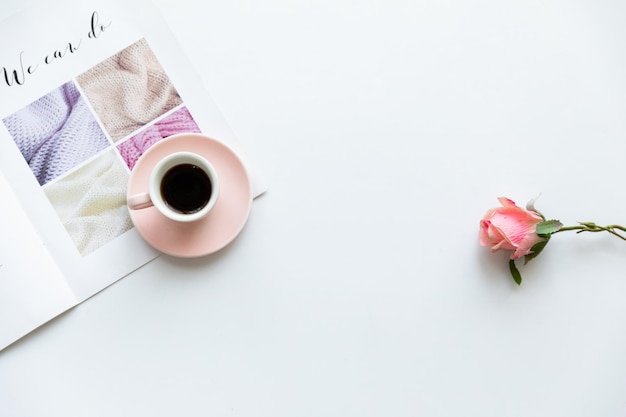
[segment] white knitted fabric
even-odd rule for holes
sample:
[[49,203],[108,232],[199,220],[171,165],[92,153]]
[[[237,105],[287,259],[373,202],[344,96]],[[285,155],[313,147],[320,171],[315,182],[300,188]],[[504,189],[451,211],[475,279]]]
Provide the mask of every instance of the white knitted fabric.
[[121,234],[132,228],[132,224],[126,204],[126,188],[128,181],[128,173],[122,161],[114,151],[108,151],[83,167],[56,182],[45,187],[45,193],[57,212],[62,222],[81,254],[85,255],[99,248]]
[[149,47],[146,41],[142,39],[102,62],[81,75],[77,79],[88,99],[113,141],[117,141],[142,127],[168,111],[179,105],[182,101],[156,57]]

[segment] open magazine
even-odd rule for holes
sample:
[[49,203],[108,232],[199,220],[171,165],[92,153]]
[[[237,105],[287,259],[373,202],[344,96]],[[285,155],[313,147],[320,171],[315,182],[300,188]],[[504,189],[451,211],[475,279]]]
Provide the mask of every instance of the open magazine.
[[[126,206],[126,192],[130,173],[138,158],[153,144],[176,133],[198,132],[222,141],[238,153],[245,163],[249,162],[238,143],[164,22],[149,2],[112,0],[66,0],[58,2],[43,2],[34,10],[25,10],[1,23],[0,36],[7,41],[0,45],[0,350],[55,316],[76,305],[158,256],[157,252],[144,242],[133,225]],[[263,191],[256,174],[250,170],[254,196]]]

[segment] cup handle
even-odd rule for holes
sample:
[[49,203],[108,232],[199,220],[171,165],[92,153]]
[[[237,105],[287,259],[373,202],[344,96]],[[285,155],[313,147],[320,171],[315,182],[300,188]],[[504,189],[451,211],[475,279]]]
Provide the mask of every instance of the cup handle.
[[147,208],[153,206],[149,193],[143,193],[137,194],[127,197],[127,204],[130,210],[135,210]]

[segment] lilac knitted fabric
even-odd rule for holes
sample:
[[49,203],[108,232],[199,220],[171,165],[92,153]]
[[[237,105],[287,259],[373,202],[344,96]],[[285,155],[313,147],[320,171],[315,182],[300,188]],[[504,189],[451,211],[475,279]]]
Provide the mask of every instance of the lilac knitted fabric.
[[109,141],[102,131],[76,87],[71,81],[3,120],[7,128],[38,181],[42,185],[64,173],[84,161],[109,145]]
[[140,156],[151,146],[162,139],[178,133],[201,133],[199,128],[186,107],[182,107],[137,135],[132,137],[118,146],[118,150],[129,168],[132,169]]

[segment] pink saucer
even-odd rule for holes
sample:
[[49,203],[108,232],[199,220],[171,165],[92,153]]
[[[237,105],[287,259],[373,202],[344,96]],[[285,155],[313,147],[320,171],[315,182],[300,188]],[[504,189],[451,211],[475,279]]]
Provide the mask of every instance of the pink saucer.
[[203,156],[214,166],[220,180],[220,194],[216,204],[209,214],[197,222],[189,223],[181,223],[168,219],[153,207],[137,210],[129,210],[131,218],[139,233],[151,246],[164,253],[179,257],[197,257],[214,253],[227,245],[239,234],[246,222],[250,212],[252,203],[252,189],[249,177],[243,164],[236,154],[224,144],[201,134],[185,133],[168,137],[151,146],[138,160],[131,173],[127,192],[128,196],[148,191],[148,179],[153,168],[158,161],[169,154],[180,151],[188,151],[197,153]]

